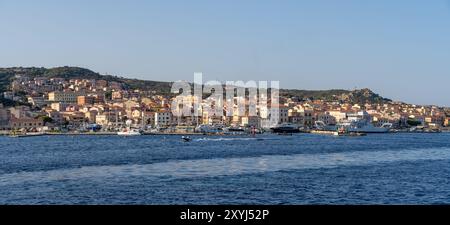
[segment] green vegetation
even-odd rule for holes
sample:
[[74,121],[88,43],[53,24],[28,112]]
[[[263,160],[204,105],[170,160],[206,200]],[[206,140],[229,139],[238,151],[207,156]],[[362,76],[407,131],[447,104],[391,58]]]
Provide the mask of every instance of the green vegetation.
[[40,77],[72,79],[87,79],[104,80],[110,82],[114,82],[121,83],[126,88],[134,90],[151,91],[160,94],[169,94],[172,83],[168,82],[147,81],[142,80],[125,78],[117,76],[107,75],[103,75],[84,68],[74,67],[69,67],[61,67],[46,69],[48,68],[39,68],[33,67],[25,68],[21,67],[7,68],[0,68],[0,91],[5,91],[7,90],[15,75],[26,75],[32,78]]
[[354,91],[334,89],[332,90],[320,90],[316,91],[308,90],[290,90],[282,89],[279,94],[284,97],[296,97],[305,100],[309,99],[310,100],[319,100],[332,101],[347,102],[355,104],[359,104],[363,105],[367,103],[382,103],[391,102],[392,100],[384,98],[368,89],[354,90]]
[[8,90],[11,83],[14,77],[14,74],[6,72],[1,69],[0,70],[0,93],[2,93]]
[[407,122],[408,125],[411,126],[418,126],[422,124],[421,122],[413,119],[408,119]]
[[22,105],[31,106],[31,104],[23,102],[14,101],[9,99],[6,99],[2,97],[0,97],[0,103],[4,105],[6,107],[10,107]]
[[112,98],[112,92],[111,91],[107,91],[106,93],[105,91],[105,97],[107,100],[111,100]]
[[46,124],[54,122],[52,121],[54,120],[50,117],[48,116],[44,116],[42,117],[41,117],[45,125]]
[[285,89],[281,89],[280,91],[280,95],[284,97],[296,97],[301,99],[318,100],[336,100],[338,96],[349,93],[349,91],[345,90],[305,90]]
[[16,105],[16,102],[13,101],[8,99],[4,99],[3,97],[0,97],[0,103],[7,107],[14,106]]

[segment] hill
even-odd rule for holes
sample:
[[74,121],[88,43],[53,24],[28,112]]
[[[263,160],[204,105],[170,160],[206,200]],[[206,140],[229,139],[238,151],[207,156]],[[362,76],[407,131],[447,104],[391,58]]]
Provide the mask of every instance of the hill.
[[11,82],[15,75],[26,75],[32,78],[39,77],[57,78],[72,79],[91,79],[111,81],[122,83],[126,88],[131,89],[150,90],[162,93],[170,93],[171,82],[163,82],[142,80],[125,78],[117,76],[106,75],[102,75],[96,72],[83,68],[76,67],[72,67],[42,68],[31,67],[27,68],[19,67],[15,67],[13,68],[0,68],[0,91],[6,91]]
[[[109,75],[103,75],[85,68],[73,67],[69,67],[64,67],[50,68],[24,67],[0,68],[0,93],[8,90],[11,83],[16,75],[26,75],[31,78],[40,77],[56,78],[75,79],[88,79],[105,80],[111,82],[117,82],[122,84],[125,88],[132,89],[137,89],[145,91],[152,91],[161,94],[169,94],[172,83],[170,82],[164,82],[144,80],[133,79]],[[361,104],[370,103],[382,103],[392,101],[389,99],[384,98],[368,89],[356,90],[352,91],[346,90],[298,90],[280,89],[280,95],[284,97],[296,97],[302,99],[336,101],[342,101]]]
[[376,103],[374,104],[380,103],[391,102],[392,100],[383,97],[366,88],[367,89],[353,90],[353,91],[337,89],[327,90],[292,90],[284,89],[280,90],[280,95],[284,97],[296,97],[301,99],[333,101],[348,102],[356,104]]

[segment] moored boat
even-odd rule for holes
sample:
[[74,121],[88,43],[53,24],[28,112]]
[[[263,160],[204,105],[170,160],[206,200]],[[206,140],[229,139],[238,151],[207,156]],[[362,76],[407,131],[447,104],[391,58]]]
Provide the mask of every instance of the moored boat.
[[349,114],[347,120],[342,122],[338,124],[338,128],[344,127],[347,132],[352,133],[387,133],[391,130],[393,125],[390,123],[386,123],[384,124],[380,127],[375,127],[371,122],[371,118],[370,116],[367,112],[363,111],[355,114]]
[[271,129],[273,133],[285,133],[289,134],[296,133],[300,133],[300,130],[298,126],[294,124],[288,123],[284,123],[272,128]]
[[123,130],[118,132],[117,135],[122,136],[137,136],[142,135],[140,131],[136,129],[131,129],[127,128]]

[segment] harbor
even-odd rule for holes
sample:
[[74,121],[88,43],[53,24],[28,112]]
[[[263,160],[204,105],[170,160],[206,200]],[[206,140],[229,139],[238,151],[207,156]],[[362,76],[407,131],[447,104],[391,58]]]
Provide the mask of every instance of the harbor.
[[[249,132],[230,133],[224,132],[165,132],[143,131],[136,131],[132,133],[114,132],[109,131],[83,132],[33,132],[29,133],[15,132],[0,132],[0,136],[4,136],[16,138],[34,137],[41,136],[142,136],[162,136],[166,135],[171,136],[257,136],[261,134],[278,134],[282,135],[303,133],[304,134],[326,135],[335,136],[352,136],[359,137],[377,133],[356,132],[355,131],[314,129],[304,130],[299,129],[294,131],[290,130],[275,130],[277,131],[269,130],[256,134]],[[440,133],[449,133],[450,129],[404,129],[402,130],[390,130],[386,132],[379,132],[382,133],[388,134],[405,133],[427,134]]]
[[137,124],[134,124],[132,120],[128,120],[120,127],[116,128],[106,127],[108,129],[96,124],[85,125],[80,129],[61,131],[62,130],[42,131],[29,131],[25,129],[9,131],[6,130],[0,131],[0,135],[19,138],[43,136],[56,136],[61,135],[78,136],[87,135],[92,136],[96,135],[101,136],[114,136],[112,135],[125,136],[158,135],[198,136],[254,136],[262,134],[269,134],[290,135],[300,133],[308,133],[320,135],[330,135],[339,137],[344,136],[357,137],[366,136],[369,134],[378,134],[382,133],[386,134],[393,133],[438,133],[450,131],[449,127],[435,127],[413,126],[402,128],[394,128],[393,123],[384,123],[378,127],[372,124],[372,118],[365,110],[360,112],[347,115],[345,119],[336,124],[327,124],[323,121],[316,121],[312,127],[307,127],[292,123],[282,123],[267,129],[252,127],[225,127],[221,125],[217,125],[201,124],[196,127],[190,126],[177,126],[154,129],[156,128],[145,129]]

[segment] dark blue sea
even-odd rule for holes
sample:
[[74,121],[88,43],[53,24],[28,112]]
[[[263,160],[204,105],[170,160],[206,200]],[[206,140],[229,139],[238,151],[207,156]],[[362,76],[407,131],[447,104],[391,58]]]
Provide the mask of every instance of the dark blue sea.
[[0,137],[0,204],[232,204],[443,204],[450,204],[450,133],[435,134],[376,134],[363,137],[337,137],[308,134],[300,134],[292,136],[262,135],[255,138],[246,136],[230,137],[197,136],[189,143],[182,142],[179,136],[143,136],[131,137],[107,136],[47,136],[23,138]]

